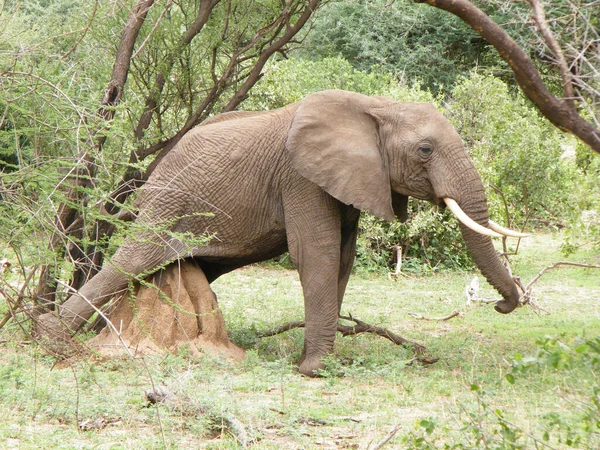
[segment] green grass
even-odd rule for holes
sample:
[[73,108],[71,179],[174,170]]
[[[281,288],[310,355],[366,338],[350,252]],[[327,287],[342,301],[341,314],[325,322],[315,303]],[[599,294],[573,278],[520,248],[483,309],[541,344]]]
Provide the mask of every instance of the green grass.
[[[526,306],[507,316],[497,314],[491,305],[464,306],[464,288],[477,273],[441,273],[423,277],[411,276],[392,282],[384,276],[352,276],[342,311],[374,325],[386,327],[398,334],[427,346],[427,356],[439,361],[427,367],[412,361],[412,352],[371,334],[337,339],[335,355],[328,357],[323,379],[308,379],[297,374],[295,364],[301,352],[303,334],[301,329],[259,340],[255,332],[303,317],[303,300],[296,272],[259,266],[233,272],[214,283],[230,334],[238,344],[248,349],[246,361],[236,364],[208,356],[193,357],[183,348],[178,354],[132,360],[77,359],[61,363],[45,355],[39,347],[22,339],[17,325],[9,324],[0,333],[0,443],[2,448],[188,448],[232,449],[241,447],[223,424],[226,417],[238,417],[250,435],[259,439],[251,447],[259,449],[368,448],[379,442],[398,423],[402,428],[384,448],[536,448],[534,438],[554,448],[600,448],[600,410],[593,402],[599,386],[600,354],[581,344],[600,335],[600,271],[566,267],[550,271],[535,284],[536,303],[545,311],[538,313]],[[547,264],[564,259],[558,252],[560,238],[541,234],[523,244],[512,268],[526,283]],[[178,402],[148,407],[143,392],[154,385],[165,385],[175,392]],[[115,422],[103,428],[80,432],[78,422],[103,417]],[[464,316],[443,322],[417,320],[407,313],[442,317],[458,309]],[[579,253],[568,259],[600,265],[599,255]],[[496,298],[497,294],[482,282],[482,296]]]

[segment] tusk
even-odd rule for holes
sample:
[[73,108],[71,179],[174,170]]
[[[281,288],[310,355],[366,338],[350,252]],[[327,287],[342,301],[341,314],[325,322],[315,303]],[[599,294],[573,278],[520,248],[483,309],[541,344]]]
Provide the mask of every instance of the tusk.
[[523,233],[518,232],[504,227],[491,220],[489,220],[489,225],[488,225],[490,229],[506,236],[518,238],[525,238],[529,236],[529,234]]
[[446,204],[451,211],[457,218],[461,222],[466,226],[474,231],[479,233],[485,235],[492,237],[502,237],[502,235],[496,232],[477,223],[466,214],[460,207],[455,200],[445,197],[443,199]]

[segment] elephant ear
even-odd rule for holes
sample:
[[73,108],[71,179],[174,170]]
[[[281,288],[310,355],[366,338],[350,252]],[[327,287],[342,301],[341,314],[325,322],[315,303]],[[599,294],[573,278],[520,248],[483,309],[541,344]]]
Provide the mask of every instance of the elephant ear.
[[345,91],[324,91],[309,96],[301,102],[292,120],[286,144],[294,168],[303,176],[318,185],[338,200],[361,210],[366,210],[381,218],[391,221],[394,217],[391,195],[391,188],[387,160],[380,144],[377,121],[370,111],[383,107],[383,100]]

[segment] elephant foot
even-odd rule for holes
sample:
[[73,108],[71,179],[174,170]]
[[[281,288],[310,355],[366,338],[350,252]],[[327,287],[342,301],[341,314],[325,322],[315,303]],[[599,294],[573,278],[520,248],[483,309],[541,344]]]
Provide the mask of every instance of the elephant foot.
[[54,313],[46,313],[37,317],[33,331],[34,336],[45,339],[53,351],[62,352],[71,345],[71,334],[66,326],[62,322],[58,316]]
[[320,357],[307,358],[308,357],[303,359],[299,365],[299,372],[304,375],[310,377],[319,377],[321,369],[322,370],[326,368]]
[[496,303],[494,307],[496,311],[503,314],[507,314],[512,312],[519,304],[518,298],[517,300],[502,300]]

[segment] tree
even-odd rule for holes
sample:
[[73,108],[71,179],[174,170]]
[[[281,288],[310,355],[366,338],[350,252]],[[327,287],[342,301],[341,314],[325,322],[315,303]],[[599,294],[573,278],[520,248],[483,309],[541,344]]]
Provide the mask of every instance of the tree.
[[[230,111],[236,108],[259,78],[267,60],[290,44],[310,18],[319,3],[315,0],[263,1],[254,2],[210,0],[176,3],[169,1],[161,8],[152,0],[140,0],[130,11],[115,53],[112,75],[98,110],[98,128],[91,132],[89,138],[77,156],[78,164],[69,176],[68,190],[57,209],[54,232],[50,239],[50,249],[60,255],[64,250],[63,240],[69,242],[69,254],[75,266],[70,287],[78,288],[97,271],[103,262],[104,250],[101,244],[114,232],[114,222],[91,217],[92,222],[81,207],[87,205],[90,199],[89,189],[96,186],[98,157],[104,150],[112,122],[125,94],[145,98],[143,109],[132,103],[126,109],[131,118],[129,125],[133,129],[136,146],[130,153],[122,179],[104,203],[103,210],[108,215],[117,214],[128,197],[147,177],[184,134],[207,117],[215,110]],[[52,265],[42,267],[37,297],[46,304],[53,304],[56,289],[55,280],[58,276]],[[151,156],[155,157],[149,165],[143,163]]]
[[[576,36],[580,33],[587,37],[567,44],[568,52],[564,52],[554,33],[549,26],[544,7],[540,0],[529,0],[531,7],[531,18],[540,35],[538,41],[543,42],[543,54],[551,69],[559,71],[562,81],[562,92],[555,95],[548,89],[535,65],[525,51],[507,32],[480,9],[468,0],[415,0],[449,12],[462,20],[494,47],[500,55],[510,66],[514,73],[516,81],[525,94],[536,106],[545,117],[557,127],[574,135],[596,152],[600,153],[599,109],[600,91],[598,85],[598,49],[600,45],[600,36],[597,29],[598,17],[593,15],[595,1],[582,2],[578,5],[571,3],[561,3],[559,8],[554,8],[554,12],[569,10],[568,16],[557,18],[554,23],[564,36]],[[586,110],[593,118],[591,123],[583,118],[578,104],[590,107]]]

